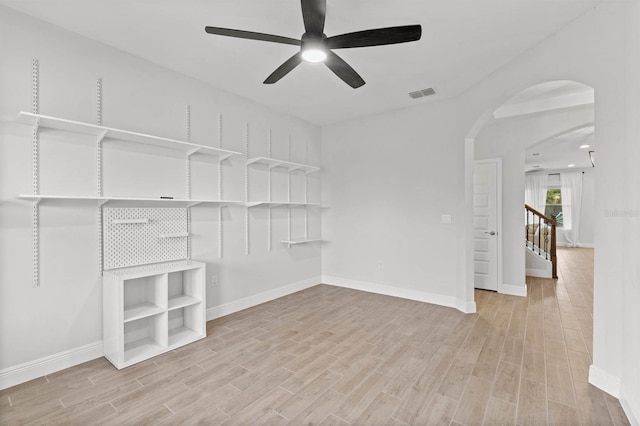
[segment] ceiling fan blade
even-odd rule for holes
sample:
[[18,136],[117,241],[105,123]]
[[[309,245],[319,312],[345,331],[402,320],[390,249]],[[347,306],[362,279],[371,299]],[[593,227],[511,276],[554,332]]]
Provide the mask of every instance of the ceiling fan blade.
[[402,43],[420,40],[422,31],[420,25],[409,25],[403,26],[383,28],[348,33],[330,37],[325,40],[327,47],[331,49],[349,48],[375,46]]
[[231,37],[248,39],[271,42],[300,46],[301,42],[300,40],[287,37],[255,32],[231,29],[206,26],[205,31],[210,34],[226,36]]
[[323,34],[326,14],[326,0],[301,0],[301,4],[304,24],[305,30],[307,34],[316,35],[320,36]]
[[325,62],[326,66],[332,71],[341,79],[350,86],[355,89],[362,86],[366,83],[359,74],[348,64],[344,60],[334,53],[328,50],[327,54],[327,58]]
[[291,71],[302,62],[302,57],[300,51],[286,61],[273,72],[262,84],[274,84]]

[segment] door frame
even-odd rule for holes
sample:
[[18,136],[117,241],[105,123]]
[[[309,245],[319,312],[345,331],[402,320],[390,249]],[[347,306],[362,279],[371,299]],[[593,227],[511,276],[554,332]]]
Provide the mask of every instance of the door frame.
[[497,293],[503,293],[502,248],[502,195],[503,197],[502,188],[502,159],[500,156],[495,158],[477,160],[473,159],[473,165],[480,164],[485,164],[492,163],[496,164],[496,215],[497,249]]

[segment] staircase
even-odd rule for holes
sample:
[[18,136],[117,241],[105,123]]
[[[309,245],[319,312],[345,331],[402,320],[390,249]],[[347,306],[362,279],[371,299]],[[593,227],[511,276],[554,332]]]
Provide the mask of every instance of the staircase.
[[525,214],[526,218],[525,235],[525,246],[527,253],[527,265],[532,264],[543,265],[543,267],[537,267],[536,270],[546,268],[546,264],[550,270],[551,278],[557,278],[556,234],[556,220],[546,216],[542,213],[525,204]]

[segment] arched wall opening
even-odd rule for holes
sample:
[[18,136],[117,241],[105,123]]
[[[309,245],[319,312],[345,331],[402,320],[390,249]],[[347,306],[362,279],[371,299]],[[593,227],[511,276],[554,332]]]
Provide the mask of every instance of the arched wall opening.
[[[492,289],[502,293],[522,296],[526,295],[525,275],[551,278],[550,254],[543,262],[539,256],[531,256],[531,250],[525,250],[522,236],[525,201],[536,210],[545,213],[544,194],[541,201],[525,200],[525,174],[531,179],[547,181],[551,187],[560,189],[560,173],[565,181],[573,175],[579,184],[585,183],[579,203],[574,200],[573,211],[568,198],[560,206],[547,208],[549,214],[554,216],[564,207],[568,213],[577,212],[567,219],[565,228],[562,214],[558,216],[557,241],[559,245],[594,247],[594,172],[588,152],[595,149],[594,132],[594,91],[592,87],[574,81],[557,80],[537,84],[523,90],[512,96],[487,116],[483,116],[483,126],[478,129],[468,148],[473,150],[473,161],[486,161],[498,158],[502,164],[502,175],[498,184],[502,190],[498,226],[503,232],[488,239],[498,241],[500,258],[490,266],[499,270],[494,276]],[[545,245],[543,240],[538,250],[550,251],[550,241]]]

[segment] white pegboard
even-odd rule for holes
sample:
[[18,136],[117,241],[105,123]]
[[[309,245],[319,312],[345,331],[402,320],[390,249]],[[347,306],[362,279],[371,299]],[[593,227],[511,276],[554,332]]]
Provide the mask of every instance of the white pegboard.
[[104,255],[103,266],[104,270],[184,259],[188,257],[188,225],[187,209],[183,208],[103,208],[103,227]]

